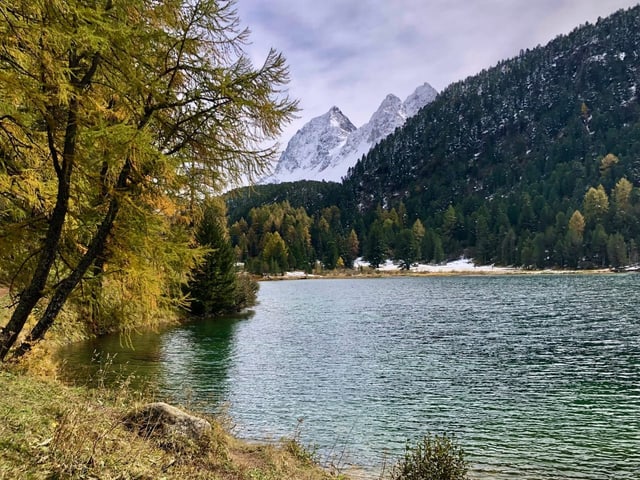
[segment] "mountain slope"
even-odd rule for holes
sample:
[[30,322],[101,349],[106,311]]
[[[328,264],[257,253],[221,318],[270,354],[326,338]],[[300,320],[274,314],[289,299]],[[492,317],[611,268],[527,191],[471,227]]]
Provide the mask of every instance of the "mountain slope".
[[426,214],[429,209],[443,209],[465,194],[486,198],[498,192],[512,192],[517,186],[552,182],[557,195],[580,198],[587,186],[598,180],[598,158],[612,152],[621,157],[616,169],[627,171],[637,185],[640,181],[636,160],[639,128],[639,104],[636,90],[640,80],[640,6],[627,12],[619,12],[595,25],[587,25],[542,47],[527,51],[486,71],[450,86],[400,130],[383,141],[350,171],[347,186],[356,197],[356,201],[365,205],[385,204],[393,198],[405,198],[415,205],[417,214]]
[[[327,190],[321,202],[306,210],[316,223],[310,233],[317,257],[331,265],[354,256],[345,239],[353,230],[359,242],[360,252],[374,264],[391,256],[407,266],[416,260],[439,261],[464,255],[483,263],[545,267],[585,268],[626,265],[640,261],[640,76],[640,5],[578,28],[543,47],[537,47],[446,88],[437,98],[379,143],[350,170],[339,190]],[[296,183],[286,188],[295,192]]]
[[303,207],[307,212],[318,212],[337,203],[341,203],[341,197],[343,190],[340,184],[333,182],[320,182],[303,180],[294,182],[286,182],[275,184],[266,184],[239,188],[227,193],[225,199],[228,209],[229,223],[233,223],[243,218],[249,218],[251,209],[270,204],[274,204],[287,201],[293,208]]
[[312,177],[327,168],[336,152],[344,145],[350,133],[355,131],[356,127],[350,121],[335,105],[326,113],[309,121],[293,136],[279,160],[274,172],[264,183],[276,183],[300,180]]
[[417,114],[420,109],[435,100],[437,92],[430,84],[425,82],[424,84],[416,88],[417,89],[404,100],[403,105],[405,118],[410,118]]
[[394,95],[390,94],[384,100],[368,122],[350,134],[344,145],[336,154],[332,160],[331,165],[331,178],[337,180],[346,175],[349,167],[353,165],[377,143],[391,133],[405,122],[406,118],[402,106],[402,101]]

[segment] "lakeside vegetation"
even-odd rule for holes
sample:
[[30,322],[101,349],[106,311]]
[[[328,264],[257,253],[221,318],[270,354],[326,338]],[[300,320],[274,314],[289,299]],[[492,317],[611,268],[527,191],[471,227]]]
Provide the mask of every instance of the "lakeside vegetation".
[[241,26],[233,1],[205,0],[166,2],[139,0],[127,2],[41,1],[21,0],[0,6],[0,187],[0,284],[9,286],[14,305],[9,319],[0,330],[0,360],[25,354],[58,322],[69,304],[87,330],[96,333],[157,325],[191,307],[189,295],[211,276],[225,294],[214,299],[199,295],[203,315],[241,308],[252,301],[252,285],[219,270],[217,263],[222,245],[210,245],[212,240],[223,241],[226,234],[209,221],[215,238],[195,235],[200,225],[209,218],[208,203],[221,190],[240,179],[258,177],[277,152],[273,143],[297,109],[297,102],[287,96],[288,68],[283,56],[272,49],[261,64],[255,67],[244,52],[249,32]]
[[161,479],[276,480],[323,480],[347,478],[324,470],[315,464],[313,455],[292,437],[275,444],[258,444],[241,441],[231,436],[220,418],[207,418],[212,426],[211,432],[201,444],[191,448],[167,448],[162,438],[144,438],[124,426],[123,418],[145,402],[145,396],[131,391],[125,381],[121,387],[113,389],[100,388],[68,387],[51,378],[45,379],[16,367],[0,370],[0,419],[0,479],[44,479],[57,478],[80,479],[90,478],[113,479]]

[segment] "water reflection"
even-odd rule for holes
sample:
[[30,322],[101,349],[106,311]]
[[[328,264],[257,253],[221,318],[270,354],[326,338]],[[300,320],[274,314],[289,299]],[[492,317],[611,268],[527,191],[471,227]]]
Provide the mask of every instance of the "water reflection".
[[159,335],[153,331],[143,333],[135,333],[127,337],[116,335],[111,335],[72,344],[58,350],[56,356],[61,365],[60,374],[63,380],[95,387],[100,385],[114,386],[127,382],[133,389],[146,390],[153,386],[163,367],[162,363],[161,344]]
[[78,384],[114,386],[127,382],[133,389],[157,391],[164,398],[180,403],[197,403],[211,405],[225,401],[229,383],[229,367],[234,350],[234,338],[238,322],[251,318],[255,312],[248,312],[244,315],[212,319],[199,319],[183,325],[166,329],[160,333],[154,332],[134,333],[127,337],[112,335],[73,344],[59,350],[57,356],[61,363],[61,375],[64,380]]
[[207,406],[210,410],[212,405],[219,405],[226,401],[229,388],[229,369],[235,353],[236,345],[235,339],[238,323],[254,316],[252,311],[245,315],[215,319],[195,321],[177,330],[173,330],[161,336],[161,356],[163,367],[158,380],[163,392],[180,403],[195,403]]

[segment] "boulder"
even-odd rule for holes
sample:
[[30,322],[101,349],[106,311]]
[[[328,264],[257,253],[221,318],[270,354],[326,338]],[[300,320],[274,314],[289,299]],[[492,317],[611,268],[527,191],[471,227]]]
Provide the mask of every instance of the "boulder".
[[139,409],[127,415],[124,420],[125,425],[145,437],[159,437],[164,445],[175,447],[176,441],[183,440],[200,444],[208,438],[212,428],[210,423],[206,420],[189,414],[175,407],[163,402],[155,402],[146,405]]

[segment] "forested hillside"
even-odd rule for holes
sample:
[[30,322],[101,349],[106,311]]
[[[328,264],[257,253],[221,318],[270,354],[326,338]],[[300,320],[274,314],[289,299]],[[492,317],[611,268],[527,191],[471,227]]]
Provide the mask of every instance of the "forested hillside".
[[270,203],[278,203],[286,200],[294,207],[302,207],[311,212],[315,212],[332,205],[336,204],[345,193],[341,185],[334,182],[304,181],[259,185],[252,187],[244,187],[235,190],[225,197],[227,202],[229,219],[231,223],[248,216],[249,212],[252,208],[261,206]]
[[[534,48],[465,80],[453,84],[401,128],[380,143],[350,171],[339,192],[332,192],[341,223],[335,238],[342,238],[353,228],[360,241],[360,252],[375,263],[385,255],[408,262],[417,260],[436,261],[466,253],[478,262],[541,267],[565,267],[616,266],[637,261],[640,226],[637,220],[640,207],[640,104],[636,91],[640,80],[640,6],[578,28],[546,45]],[[325,203],[308,207],[307,215],[317,218]],[[281,196],[263,203],[289,199]]]

